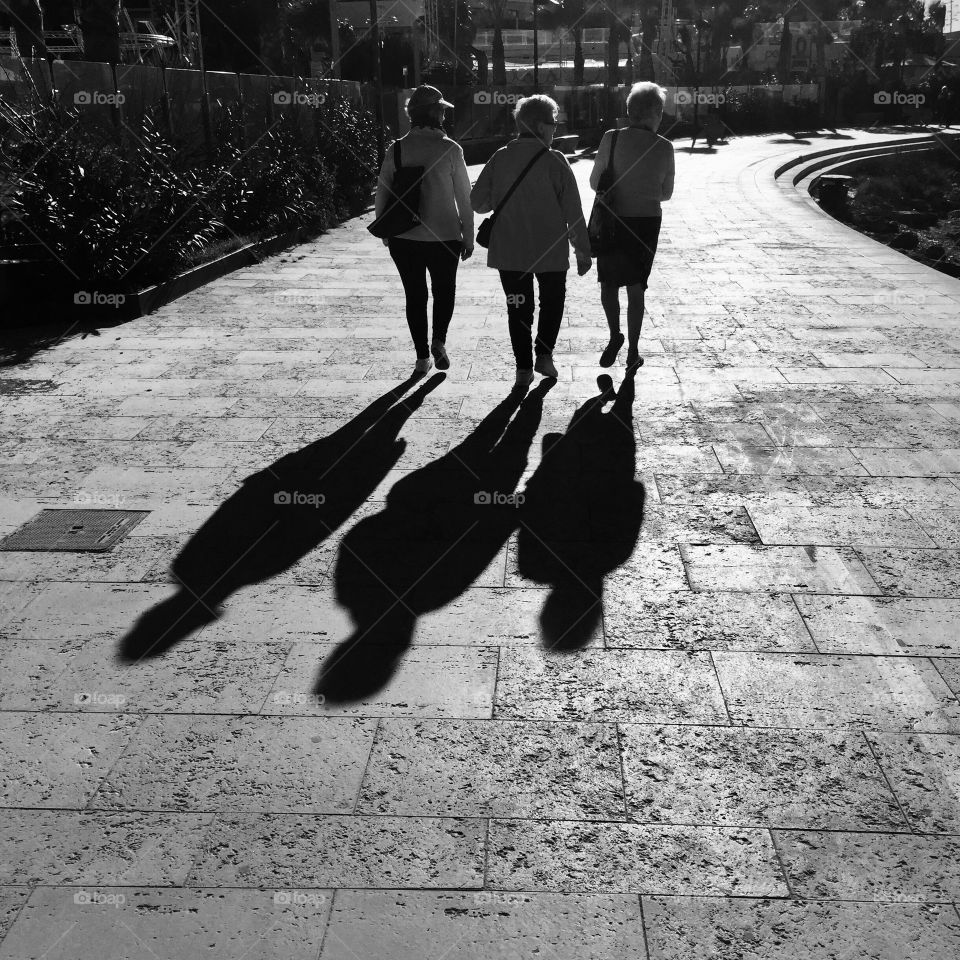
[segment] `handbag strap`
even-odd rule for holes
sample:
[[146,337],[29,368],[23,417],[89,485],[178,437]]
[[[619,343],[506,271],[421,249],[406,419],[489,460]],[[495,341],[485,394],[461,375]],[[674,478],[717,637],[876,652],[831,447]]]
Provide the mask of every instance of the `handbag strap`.
[[501,211],[513,193],[532,167],[540,157],[549,152],[549,148],[545,147],[536,153],[510,187],[495,209],[490,219],[491,227],[496,220]]
[[609,185],[605,188],[605,192],[613,187],[614,173],[614,158],[618,135],[619,135],[619,128],[614,128],[611,140],[610,154],[607,167],[604,171],[604,178],[609,181]]
[[401,150],[399,138],[394,144],[393,149],[394,165],[396,169],[400,169],[402,165],[401,162]]

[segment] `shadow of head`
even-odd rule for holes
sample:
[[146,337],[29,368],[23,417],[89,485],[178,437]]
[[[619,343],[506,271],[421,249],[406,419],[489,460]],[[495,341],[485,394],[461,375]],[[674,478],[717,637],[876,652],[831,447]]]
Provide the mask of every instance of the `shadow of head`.
[[187,541],[171,566],[180,591],[143,614],[121,641],[120,657],[128,662],[157,656],[217,617],[220,605],[241,588],[273,578],[303,560],[353,515],[394,467],[405,449],[405,441],[397,437],[405,422],[446,376],[438,373],[405,398],[402,393],[415,381],[411,378],[374,400],[337,430],[278,460],[248,478]]
[[517,540],[517,568],[521,577],[550,587],[540,618],[542,644],[549,650],[576,650],[600,635],[604,579],[632,556],[642,525],[645,493],[642,483],[635,479],[635,433],[633,419],[634,375],[629,374],[616,392],[608,375],[598,378],[599,393],[576,410],[564,433],[544,436],[541,462],[527,484]]

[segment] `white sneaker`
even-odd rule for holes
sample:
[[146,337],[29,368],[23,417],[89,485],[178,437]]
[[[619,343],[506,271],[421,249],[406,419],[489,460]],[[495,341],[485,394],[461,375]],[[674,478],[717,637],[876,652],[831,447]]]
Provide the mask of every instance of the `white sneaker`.
[[550,354],[542,354],[536,357],[534,370],[543,376],[549,378],[558,379],[558,372]]
[[418,358],[415,365],[414,372],[414,376],[419,376],[424,375],[429,372],[433,365],[433,361],[429,358]]
[[515,386],[522,387],[530,386],[534,380],[534,373],[533,369],[527,368],[526,369],[518,368],[516,374]]

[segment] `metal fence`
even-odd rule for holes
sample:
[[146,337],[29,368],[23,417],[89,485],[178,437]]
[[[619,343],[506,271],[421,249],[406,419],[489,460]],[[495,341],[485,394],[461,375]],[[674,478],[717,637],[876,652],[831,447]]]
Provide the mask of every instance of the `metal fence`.
[[254,140],[282,116],[293,116],[305,130],[312,130],[314,109],[333,97],[341,97],[358,106],[372,107],[372,93],[355,82],[152,67],[144,65],[112,65],[85,61],[47,61],[0,58],[0,95],[13,109],[26,112],[35,108],[38,98],[57,97],[61,103],[77,111],[80,121],[89,126],[135,128],[148,112],[163,117],[175,138],[189,148],[208,148],[228,110],[240,111],[247,139]]

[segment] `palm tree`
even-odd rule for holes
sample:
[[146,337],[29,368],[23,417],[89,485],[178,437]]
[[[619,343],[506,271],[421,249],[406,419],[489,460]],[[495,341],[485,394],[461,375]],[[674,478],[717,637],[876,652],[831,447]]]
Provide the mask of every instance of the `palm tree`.
[[486,4],[493,20],[494,35],[492,49],[492,83],[496,86],[506,86],[505,55],[502,32],[502,21],[506,0],[486,0]]
[[84,45],[84,56],[86,60],[117,64],[120,60],[120,21],[121,0],[81,0],[80,9],[80,22]]
[[582,86],[584,81],[583,26],[583,22],[586,12],[586,5],[585,0],[563,0],[562,13],[562,20],[563,24],[573,37],[574,45],[574,67],[573,82],[574,86]]
[[653,59],[653,49],[656,42],[659,23],[659,5],[653,4],[647,4],[641,10],[640,16],[641,24],[641,48],[637,79],[654,81],[657,77]]

